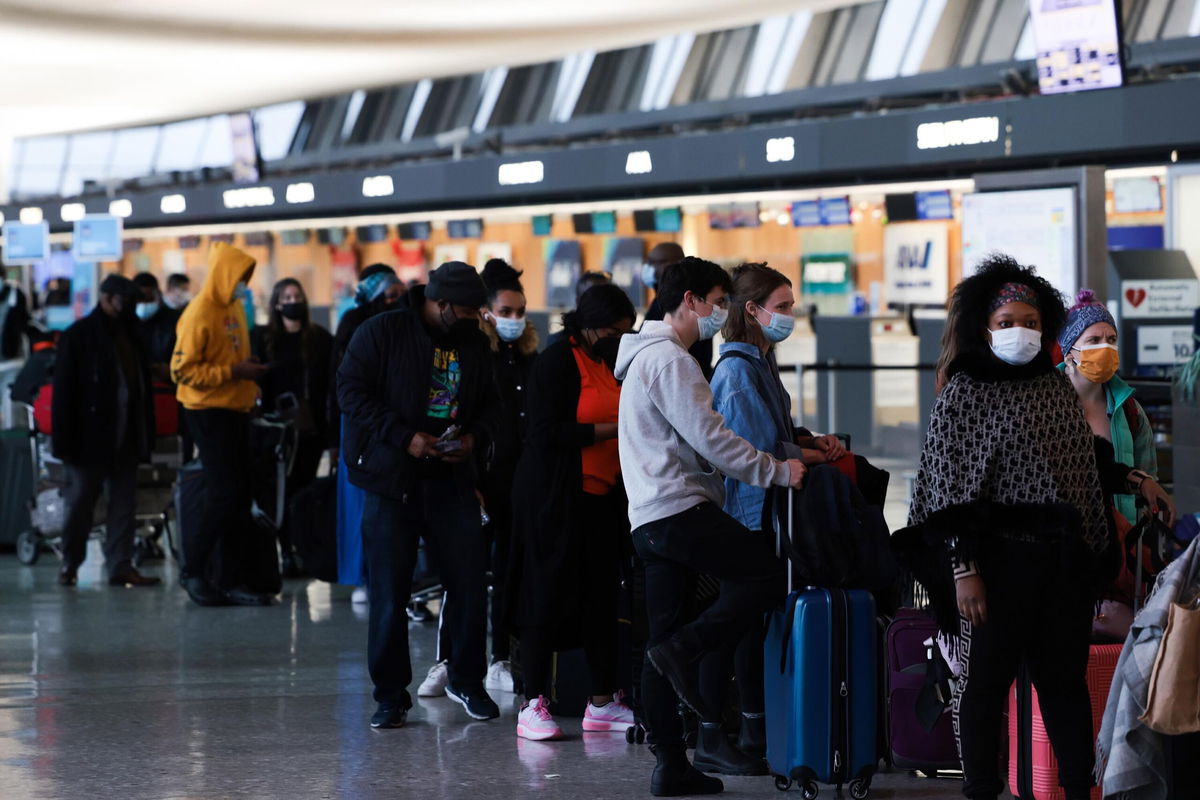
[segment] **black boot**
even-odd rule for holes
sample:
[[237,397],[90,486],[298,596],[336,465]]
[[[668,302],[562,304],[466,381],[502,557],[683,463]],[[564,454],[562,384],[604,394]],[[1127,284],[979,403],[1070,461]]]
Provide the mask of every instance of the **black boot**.
[[741,726],[737,743],[737,748],[750,757],[766,758],[766,742],[765,715],[761,713],[750,715],[742,713]]
[[744,776],[766,775],[768,771],[766,763],[760,758],[754,758],[741,751],[731,743],[718,723],[701,722],[699,736],[694,758],[694,767],[699,770],[729,775]]
[[667,797],[715,794],[723,791],[723,783],[718,779],[707,776],[694,768],[687,758],[686,751],[680,748],[668,749],[661,746],[655,746],[651,748],[657,757],[657,764],[652,774],[651,783],[651,795],[659,797]]

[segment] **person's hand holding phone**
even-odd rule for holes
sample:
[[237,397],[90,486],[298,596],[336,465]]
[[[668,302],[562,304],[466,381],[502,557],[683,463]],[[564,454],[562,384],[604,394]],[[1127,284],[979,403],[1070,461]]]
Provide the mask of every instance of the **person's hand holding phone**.
[[455,464],[466,461],[472,453],[474,448],[474,436],[468,433],[453,439],[444,440],[443,448],[440,452],[440,457],[444,462]]
[[420,459],[437,457],[439,453],[435,446],[439,439],[429,434],[419,432],[414,434],[407,448],[408,454],[414,458]]

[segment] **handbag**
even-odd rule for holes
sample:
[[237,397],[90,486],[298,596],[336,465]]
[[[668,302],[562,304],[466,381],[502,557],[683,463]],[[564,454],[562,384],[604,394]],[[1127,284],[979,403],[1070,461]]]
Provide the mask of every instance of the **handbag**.
[[1200,608],[1197,601],[1186,606],[1176,603],[1170,605],[1167,626],[1160,644],[1151,675],[1146,711],[1140,719],[1151,730],[1166,735],[1175,735],[1200,732]]

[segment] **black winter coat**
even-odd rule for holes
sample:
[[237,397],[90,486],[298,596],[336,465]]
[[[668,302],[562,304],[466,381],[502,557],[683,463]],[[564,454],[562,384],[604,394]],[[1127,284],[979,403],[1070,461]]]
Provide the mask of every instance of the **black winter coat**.
[[505,603],[512,620],[518,627],[549,627],[554,645],[563,649],[578,643],[578,617],[581,607],[575,560],[581,557],[578,515],[583,492],[581,449],[595,443],[595,425],[577,423],[577,411],[581,390],[581,379],[570,341],[564,338],[549,346],[534,360],[530,383],[527,439],[515,473],[513,493],[513,535],[509,577],[505,582],[511,590]]
[[[345,424],[341,446],[350,481],[364,490],[399,500],[405,496],[419,478],[419,462],[406,452],[413,436],[426,425],[432,373],[434,342],[421,317],[425,295],[421,286],[409,292],[410,307],[377,315],[362,325],[355,334],[338,371],[338,399]],[[492,358],[485,335],[476,328],[467,330],[455,340],[462,375],[459,388],[457,417],[453,421],[464,434],[471,433],[477,442],[488,442],[500,403],[493,375]],[[476,478],[474,458],[454,466],[454,476],[463,488],[474,489]]]
[[176,329],[181,313],[163,304],[153,316],[146,320],[139,322],[139,336],[150,364],[170,365],[176,342]]
[[[341,413],[337,395],[337,374],[353,336],[361,325],[375,315],[391,309],[381,303],[375,302],[364,305],[352,307],[345,311],[338,322],[333,338],[328,385],[327,414],[329,433],[329,442],[331,446],[338,446],[341,434]],[[396,308],[403,307],[397,304]]]
[[136,436],[136,454],[139,460],[148,460],[153,445],[155,430],[149,363],[138,342],[136,325],[118,320],[110,320],[98,306],[87,316],[70,326],[62,335],[58,344],[53,377],[52,418],[52,451],[55,456],[71,464],[96,467],[109,467],[116,464],[117,446],[115,439],[118,420],[118,372],[120,365],[113,333],[117,326],[126,325],[126,334],[137,357],[141,387],[139,403],[131,386],[129,436]]
[[304,352],[303,333],[291,334],[283,332],[273,350],[268,344],[268,327],[259,325],[251,331],[251,352],[264,363],[270,364],[271,368],[260,381],[263,405],[269,411],[276,411],[279,396],[291,392],[300,402],[307,402],[315,425],[314,438],[323,446],[328,442],[336,443],[336,437],[331,437],[327,404],[329,397],[330,364],[333,337],[326,329],[314,323],[310,323],[309,353]]

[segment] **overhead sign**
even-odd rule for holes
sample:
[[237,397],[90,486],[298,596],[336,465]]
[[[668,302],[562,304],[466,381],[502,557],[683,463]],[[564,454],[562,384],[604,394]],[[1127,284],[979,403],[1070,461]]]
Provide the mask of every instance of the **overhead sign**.
[[1157,280],[1130,280],[1122,282],[1121,313],[1123,319],[1168,318],[1190,318],[1200,304],[1200,280],[1185,280],[1159,279]]
[[1036,46],[1039,87],[1043,95],[1122,86],[1123,80],[1116,0],[1033,0],[1029,3],[1031,25]]
[[49,238],[49,225],[46,221],[30,224],[13,221],[3,223],[3,262],[8,265],[28,264],[46,260],[50,255]]
[[72,254],[76,261],[87,262],[118,261],[123,257],[122,237],[123,225],[122,218],[110,215],[89,215],[73,223]]
[[924,123],[917,126],[917,148],[923,150],[975,145],[997,142],[1000,136],[1000,121],[998,117],[977,117],[973,118]]
[[884,232],[884,255],[885,299],[890,303],[928,305],[944,305],[948,295],[949,256],[948,251],[949,229],[945,223],[916,222],[886,225]]

